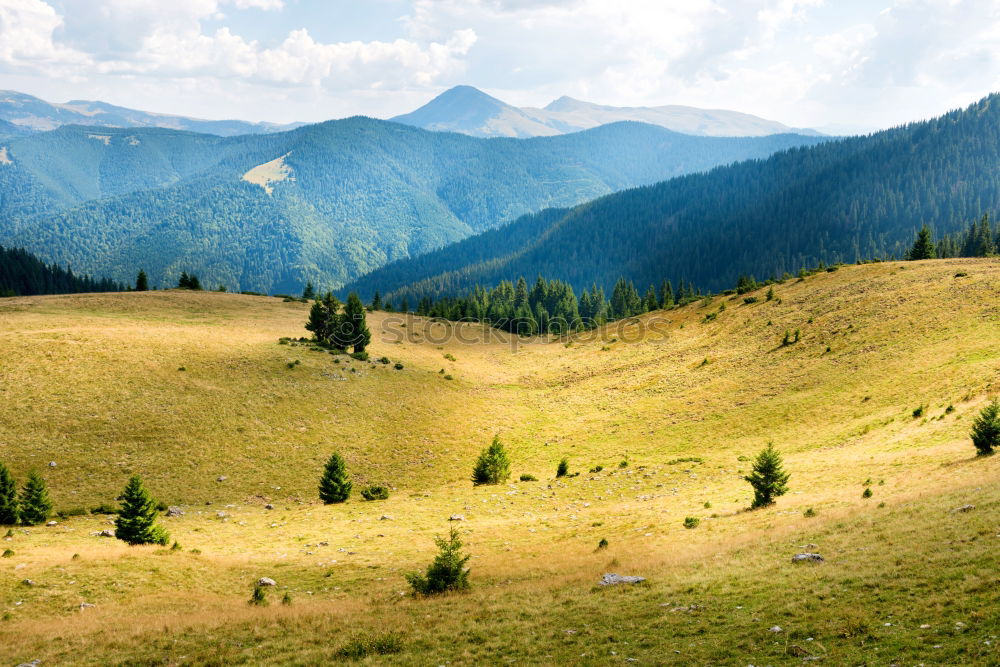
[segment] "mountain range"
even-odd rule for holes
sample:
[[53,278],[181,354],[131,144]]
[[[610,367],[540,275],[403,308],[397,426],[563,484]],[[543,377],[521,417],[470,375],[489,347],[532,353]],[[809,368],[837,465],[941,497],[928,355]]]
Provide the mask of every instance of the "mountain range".
[[[812,136],[821,134],[813,130],[793,128],[748,114],[724,110],[708,110],[685,106],[625,107],[602,106],[563,96],[542,109],[514,107],[473,87],[463,85],[449,89],[415,111],[394,117],[389,120],[429,130],[457,132],[479,137],[510,137],[523,138],[564,134],[622,121],[638,121],[697,136],[765,136],[774,134],[793,133]],[[283,124],[237,120],[206,120],[174,115],[135,110],[98,101],[75,100],[64,103],[51,103],[37,97],[13,91],[0,91],[0,137],[50,130],[70,124],[98,127],[155,127],[227,136],[279,132],[301,127],[304,123]]]
[[0,91],[0,126],[0,136],[50,130],[69,124],[74,124],[98,127],[156,127],[207,133],[222,136],[265,133],[288,130],[303,125],[299,123],[288,124],[260,123],[238,120],[205,120],[181,116],[140,111],[97,101],[75,100],[60,104],[48,102],[37,97],[14,91]]
[[448,131],[483,137],[519,137],[550,136],[579,131],[618,121],[639,121],[687,134],[702,136],[762,136],[786,133],[820,135],[815,130],[790,128],[778,122],[735,111],[700,109],[686,106],[626,107],[603,106],[563,96],[541,109],[514,107],[471,86],[457,86],[446,91],[415,111],[394,117],[393,121],[436,131]]
[[613,192],[821,141],[822,137],[783,135],[754,138],[695,137],[643,123],[624,122],[566,135],[528,139],[488,139],[428,131],[393,122],[358,117],[312,125],[284,132],[226,137],[167,129],[68,126],[0,141],[0,244],[27,249],[75,270],[120,281],[130,281],[144,267],[153,285],[173,285],[181,271],[195,272],[206,285],[267,292],[300,290],[306,282],[333,289],[391,261],[419,255],[546,208],[571,206]]
[[855,137],[782,151],[763,161],[749,161],[610,195],[567,209],[526,216],[502,229],[486,232],[435,252],[385,266],[348,286],[366,297],[377,291],[396,299],[463,295],[476,285],[493,286],[500,281],[542,275],[568,281],[579,291],[595,283],[607,289],[621,276],[634,280],[642,287],[666,279],[683,280],[714,291],[734,286],[740,274],[754,274],[759,278],[776,277],[824,262],[831,264],[903,256],[923,223],[941,234],[958,232],[985,214],[1000,210],[1000,95],[994,94],[963,110],[863,137]]

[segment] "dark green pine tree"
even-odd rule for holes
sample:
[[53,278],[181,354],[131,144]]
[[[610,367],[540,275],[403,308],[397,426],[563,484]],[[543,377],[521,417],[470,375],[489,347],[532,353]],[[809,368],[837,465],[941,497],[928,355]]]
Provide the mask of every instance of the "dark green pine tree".
[[380,293],[376,290],[373,297],[372,302],[372,310],[382,310],[382,301]]
[[148,291],[149,288],[147,275],[144,270],[140,269],[137,276],[135,287],[135,291]]
[[349,497],[353,486],[347,475],[345,460],[338,454],[334,452],[325,465],[324,472],[319,485],[319,497],[326,504],[344,503]]
[[203,289],[199,279],[197,275],[191,274],[189,277],[189,288],[192,290],[199,290],[199,291]]
[[350,292],[345,307],[341,325],[337,328],[334,337],[338,342],[337,346],[346,349],[351,345],[355,353],[362,353],[371,341],[371,334],[366,322],[366,309],[356,292]]
[[115,522],[115,537],[131,545],[153,544],[166,545],[169,538],[167,531],[161,526],[156,523],[157,515],[156,503],[152,498],[138,476],[132,476],[126,486],[120,498],[121,508]]
[[993,454],[996,449],[1000,447],[1000,403],[995,399],[984,407],[974,421],[971,433],[971,438],[979,456],[987,456]]
[[316,293],[313,285],[310,280],[306,285],[304,289],[302,294],[302,298],[310,300],[316,298]]
[[18,502],[16,484],[7,467],[2,463],[0,463],[0,525],[14,525],[18,523],[19,514],[18,509]]
[[507,480],[510,474],[510,459],[498,436],[495,436],[490,446],[482,451],[474,467],[472,479],[474,485],[499,484]]
[[183,271],[178,280],[177,288],[187,289],[191,289],[191,283],[189,275]]
[[650,312],[658,309],[659,304],[658,303],[655,287],[651,284],[646,292],[644,300],[644,311]]
[[929,228],[925,225],[923,225],[913,245],[907,255],[907,260],[919,260],[932,259],[936,257],[936,253],[935,244],[932,238]]
[[405,313],[410,313],[409,301],[407,296],[403,296],[400,307],[400,312]]
[[674,297],[672,285],[668,280],[664,280],[661,285],[660,294],[660,307],[663,309],[671,308],[674,304]]
[[21,492],[19,506],[19,519],[23,525],[37,525],[45,523],[49,518],[52,508],[52,504],[50,500],[44,479],[35,471],[31,471]]
[[767,447],[760,452],[753,464],[752,473],[744,478],[751,484],[754,490],[754,498],[751,508],[757,508],[764,507],[774,503],[774,499],[786,493],[788,489],[786,484],[791,476],[783,471],[782,459],[778,451],[774,448],[773,443],[769,443]]

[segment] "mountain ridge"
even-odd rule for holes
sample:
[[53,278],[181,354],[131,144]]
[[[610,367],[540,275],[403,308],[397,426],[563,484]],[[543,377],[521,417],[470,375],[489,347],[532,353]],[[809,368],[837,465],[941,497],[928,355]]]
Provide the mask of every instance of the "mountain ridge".
[[586,102],[567,96],[561,96],[542,108],[528,107],[518,108],[471,86],[461,85],[446,90],[413,112],[393,117],[389,120],[437,131],[452,131],[482,137],[514,137],[549,136],[579,131],[618,121],[634,121],[650,123],[673,131],[700,136],[764,136],[789,133],[817,136],[823,135],[815,130],[792,127],[745,113],[720,109],[707,109],[678,105],[647,107],[617,107]]

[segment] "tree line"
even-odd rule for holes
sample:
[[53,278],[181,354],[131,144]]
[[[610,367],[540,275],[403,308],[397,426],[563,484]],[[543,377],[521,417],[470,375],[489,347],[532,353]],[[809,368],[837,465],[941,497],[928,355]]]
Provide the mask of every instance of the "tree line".
[[71,268],[64,268],[54,263],[50,265],[22,248],[6,248],[0,245],[0,297],[95,292],[116,292],[126,290],[125,286],[113,280],[94,278],[87,275],[79,275],[74,273]]

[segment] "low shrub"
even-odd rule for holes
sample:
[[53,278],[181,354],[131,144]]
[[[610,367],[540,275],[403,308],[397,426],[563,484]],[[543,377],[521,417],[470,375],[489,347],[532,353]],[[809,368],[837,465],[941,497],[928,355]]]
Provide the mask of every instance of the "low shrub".
[[359,361],[369,361],[369,356],[367,352],[362,351],[360,352],[355,352],[350,355],[353,358]]
[[435,538],[439,551],[433,562],[427,569],[425,574],[415,573],[409,573],[405,575],[415,594],[422,595],[433,595],[453,591],[467,590],[471,586],[468,581],[469,571],[465,566],[471,556],[460,553],[462,545],[457,529],[452,528],[448,538]]
[[597,549],[599,550],[606,549],[609,545],[609,541],[605,538],[601,538],[599,542],[598,543]]
[[361,660],[373,655],[388,655],[402,652],[404,644],[402,637],[395,633],[384,633],[376,635],[365,635],[351,640],[336,651],[335,656],[342,659]]
[[252,606],[267,606],[268,604],[265,588],[259,585],[255,585],[251,597],[248,601],[248,604]]
[[559,463],[557,467],[556,476],[558,478],[566,476],[569,472],[568,467],[568,460],[564,457]]
[[689,517],[691,516],[685,518],[683,524],[686,529],[692,529],[697,527],[700,523],[700,519],[696,517]]
[[600,465],[596,465],[589,470],[590,473],[598,473],[602,471],[604,466]]
[[360,493],[363,499],[367,501],[384,500],[389,498],[389,491],[388,487],[381,485],[371,485],[361,489]]
[[520,475],[519,480],[523,482],[531,482],[538,481],[536,477],[530,474],[525,473]]

